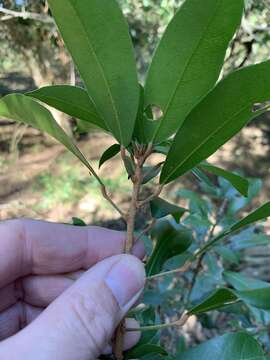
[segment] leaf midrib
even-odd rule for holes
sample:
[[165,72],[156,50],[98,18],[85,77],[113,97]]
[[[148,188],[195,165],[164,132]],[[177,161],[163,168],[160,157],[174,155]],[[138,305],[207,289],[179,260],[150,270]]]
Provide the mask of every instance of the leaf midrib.
[[192,157],[194,153],[198,151],[201,147],[205,145],[208,141],[212,137],[221,130],[237,116],[242,112],[250,107],[250,104],[249,104],[244,107],[243,107],[229,118],[229,119],[220,126],[213,132],[206,137],[204,141],[203,141],[196,147],[192,150],[188,157],[185,158],[175,169],[172,173],[165,178],[164,182],[166,183],[167,180],[184,164]]
[[176,86],[169,100],[165,110],[164,113],[163,118],[156,130],[153,136],[154,140],[157,136],[158,132],[159,132],[163,125],[169,110],[169,108],[174,99],[186,72],[188,67],[192,61],[205,36],[206,33],[214,21],[216,17],[216,15],[220,8],[223,1],[224,0],[220,0],[219,4],[216,9],[214,13],[212,18],[210,19],[203,32],[201,37],[200,37],[196,46],[192,54],[185,64],[184,68],[180,77],[176,84]]
[[[60,103],[64,104],[65,105],[70,105],[76,109],[78,109],[84,111],[97,118],[99,118],[97,113],[91,112],[89,109],[82,106],[79,106],[73,103],[71,103],[67,101],[60,99],[57,97],[49,95],[41,95],[40,100],[42,97],[45,101],[45,99],[51,100],[49,99],[56,100]],[[31,95],[32,94],[28,95],[31,96]],[[54,107],[53,105],[52,107]]]
[[[91,51],[94,57],[99,68],[104,82],[107,88],[107,89],[111,103],[115,117],[117,124],[121,140],[124,140],[122,132],[120,123],[120,119],[114,99],[107,79],[105,75],[105,72],[101,63],[91,43],[86,30],[84,22],[80,20],[79,14],[77,10],[73,4],[69,2],[71,8],[74,12],[77,19],[79,19],[79,24],[80,24],[82,28]],[[111,127],[106,121],[106,124],[110,129],[112,131]]]

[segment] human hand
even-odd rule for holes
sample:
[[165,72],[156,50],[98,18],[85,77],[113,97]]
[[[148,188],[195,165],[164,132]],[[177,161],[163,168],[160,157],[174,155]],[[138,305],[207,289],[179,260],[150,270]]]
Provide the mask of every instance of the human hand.
[[[19,359],[36,360],[94,360],[102,353],[110,351],[110,343],[116,327],[127,312],[138,299],[144,286],[145,276],[143,265],[138,259],[130,255],[122,255],[125,239],[124,233],[93,227],[79,227],[29,220],[11,220],[0,223],[0,341],[0,359],[15,360]],[[139,334],[131,333],[125,339],[125,348],[133,347],[139,339]],[[139,243],[134,246],[134,255],[141,259],[144,254],[143,245]]]

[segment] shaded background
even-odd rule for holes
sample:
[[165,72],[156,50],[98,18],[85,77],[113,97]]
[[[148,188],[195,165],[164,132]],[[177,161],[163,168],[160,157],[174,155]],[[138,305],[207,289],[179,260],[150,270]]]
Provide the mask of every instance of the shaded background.
[[[118,216],[103,199],[98,185],[73,157],[51,139],[34,129],[4,120],[0,122],[0,220],[17,217],[29,217],[69,223],[73,216],[82,218],[87,223],[104,225],[113,228],[122,229],[123,225]],[[72,84],[82,85],[79,77],[59,35],[50,14],[46,1],[32,0],[0,1],[0,97],[11,92],[25,92],[41,86],[53,84]],[[254,207],[269,199],[270,181],[269,167],[270,141],[270,115],[268,114],[253,122],[214,155],[210,160],[214,164],[239,172],[251,178],[261,178],[263,182],[262,190],[253,202]],[[128,20],[136,54],[140,81],[143,83],[152,54],[166,26],[183,0],[118,0]],[[241,27],[228,50],[222,76],[237,68],[268,59],[270,55],[270,0],[247,0],[245,14]],[[79,123],[53,110],[56,119],[76,141],[93,165],[97,168],[99,157],[107,147],[113,143],[113,139],[109,136],[92,129],[86,129]],[[101,169],[100,174],[116,202],[125,208],[129,205],[130,186],[119,158],[117,157]],[[167,199],[179,202],[178,193],[179,188],[186,188],[201,191],[195,179],[189,175],[168,186],[164,193]],[[258,275],[257,265],[261,267],[262,277],[266,280],[270,280],[270,274],[266,267],[270,256],[269,247],[264,247],[256,253],[258,259],[251,273]],[[201,325],[195,321],[188,324],[190,332],[197,342],[206,338],[207,334],[201,330]],[[264,230],[269,235],[269,224],[266,223]],[[138,218],[138,227],[143,226],[143,221]],[[186,206],[185,200],[181,199],[181,205]],[[176,335],[168,330],[168,336]]]

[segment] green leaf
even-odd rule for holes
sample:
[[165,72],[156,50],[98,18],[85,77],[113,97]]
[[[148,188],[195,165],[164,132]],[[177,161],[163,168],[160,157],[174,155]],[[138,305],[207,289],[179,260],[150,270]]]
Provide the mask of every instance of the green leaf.
[[121,148],[119,144],[114,144],[108,148],[102,155],[99,162],[99,168],[107,161],[114,157],[115,156],[119,153]]
[[131,158],[128,156],[124,156],[123,160],[125,168],[127,172],[128,176],[128,178],[131,178],[135,173],[135,165]]
[[145,345],[138,346],[134,348],[126,353],[125,354],[125,359],[131,359],[140,358],[145,355],[150,354],[156,354],[167,355],[167,353],[165,349],[164,349],[160,346],[152,344],[143,344]]
[[90,165],[84,156],[78,148],[59,125],[57,123],[50,112],[35,100],[31,98],[21,94],[12,94],[4,97],[0,100],[0,117],[28,124],[39,130],[43,131],[47,133],[53,137],[61,143],[70,151],[92,172],[92,169]]
[[95,125],[105,130],[108,130],[104,122],[101,117],[97,114],[96,108],[93,102],[88,95],[88,93],[82,88],[74,86],[64,85],[56,85],[54,86],[46,86],[31,92],[28,92],[26,95],[41,101],[54,108],[67,114],[72,117],[83,120],[87,122]]
[[87,226],[87,224],[81,219],[77,217],[72,217],[72,225],[77,226]]
[[246,217],[232,226],[231,228],[231,232],[234,232],[239,230],[244,227],[252,224],[260,220],[262,220],[268,218],[270,215],[270,201],[259,208],[257,209]]
[[162,218],[168,215],[172,215],[176,222],[180,223],[179,222],[181,218],[187,210],[187,209],[178,206],[170,203],[165,200],[160,198],[156,198],[150,202],[150,208],[152,217],[158,219]]
[[243,0],[206,0],[202,1],[194,0],[186,0],[169,25],[157,49],[147,77],[145,92],[145,105],[157,105],[163,110],[164,116],[158,124],[155,132],[154,139],[159,142],[169,137],[179,129],[188,114],[199,101],[215,84],[222,68],[227,47],[240,23],[243,10]]
[[250,214],[241,220],[237,222],[232,226],[228,229],[224,231],[216,237],[210,241],[209,241],[197,252],[195,256],[198,256],[204,253],[210,248],[225,237],[229,236],[235,232],[240,230],[245,227],[250,225],[260,220],[267,219],[270,215],[270,201],[254,211]]
[[200,164],[200,168],[217,176],[223,177],[225,179],[237,190],[239,191],[239,193],[248,198],[249,184],[248,180],[238,175],[228,171],[212,165],[203,163],[204,164]]
[[193,175],[201,181],[205,183],[207,186],[211,187],[215,187],[215,186],[206,174],[197,167],[193,168],[192,171]]
[[239,254],[231,249],[227,246],[216,246],[215,249],[216,252],[220,255],[223,260],[231,264],[239,264],[240,259],[239,258]]
[[187,172],[214,153],[220,147],[242,129],[244,125],[252,119],[266,111],[266,108],[261,110],[255,111],[253,109],[254,104],[264,102],[270,99],[270,61],[256,65],[250,66],[234,72],[228,76],[215,87],[192,111],[186,119],[183,125],[176,135],[164,166],[162,170],[160,182],[166,184]]
[[133,139],[137,141],[138,143],[143,144],[148,144],[151,140],[156,124],[152,121],[147,120],[152,117],[151,111],[147,109],[145,112],[144,105],[144,88],[141,84],[140,87],[140,99],[137,116],[133,135]]
[[178,255],[186,251],[190,246],[192,242],[192,235],[190,231],[184,228],[177,229],[171,224],[167,221],[162,221],[155,227],[154,232],[156,235],[157,240],[156,245],[152,254],[146,266],[146,273],[150,276],[159,273],[162,269],[165,262],[174,256]]
[[49,0],[49,5],[64,41],[77,67],[84,82],[89,95],[95,104],[98,112],[109,130],[121,144],[127,146],[131,139],[135,123],[139,101],[139,88],[135,60],[131,41],[128,30],[127,24],[115,0]]
[[190,315],[195,315],[206,312],[218,309],[236,302],[237,300],[238,302],[238,298],[234,293],[234,292],[230,290],[225,288],[217,289],[214,293],[209,296],[198,305],[189,310],[188,313]]
[[147,183],[157,176],[160,172],[163,162],[160,163],[154,166],[145,166],[142,171],[142,184],[146,184]]
[[227,334],[207,341],[200,345],[177,356],[177,360],[196,360],[200,359],[227,360],[264,360],[264,354],[262,349],[259,343],[250,335],[246,333],[242,332],[240,333]]
[[235,291],[235,292],[242,301],[250,305],[260,309],[266,310],[270,310],[270,286],[264,288],[250,289],[252,290]]
[[225,271],[223,274],[224,279],[232,286],[237,290],[244,291],[244,290],[257,289],[263,288],[270,287],[270,283],[268,283],[264,281],[259,280],[248,277],[239,273],[229,271]]
[[233,245],[234,249],[239,250],[245,249],[258,246],[262,246],[269,245],[270,243],[270,237],[269,235],[259,234],[254,234],[251,236],[244,236],[239,239],[237,237],[236,239],[233,243]]

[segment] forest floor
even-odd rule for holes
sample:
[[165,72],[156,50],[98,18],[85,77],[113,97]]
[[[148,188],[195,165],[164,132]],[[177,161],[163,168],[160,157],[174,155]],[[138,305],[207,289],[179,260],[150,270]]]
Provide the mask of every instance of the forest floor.
[[[118,214],[106,202],[101,196],[99,186],[78,161],[70,154],[66,152],[62,146],[54,143],[44,144],[36,133],[37,143],[30,146],[22,146],[22,151],[11,155],[6,152],[0,152],[0,219],[19,217],[30,217],[52,221],[70,222],[73,216],[80,217],[88,223],[98,223],[118,219]],[[234,171],[239,171],[249,177],[260,177],[263,181],[263,189],[256,203],[265,202],[269,197],[270,184],[269,167],[269,155],[270,147],[259,128],[251,126],[245,129],[235,138],[224,146],[214,155],[208,161]],[[123,208],[127,208],[130,198],[130,184],[125,174],[119,155],[104,165],[99,173],[104,180],[114,200]],[[79,146],[96,169],[98,169],[98,160],[103,151],[113,143],[112,137],[97,133],[79,142]],[[173,201],[175,191],[180,187],[185,186],[192,189],[196,186],[196,179],[189,175],[165,188],[163,196]],[[156,156],[151,158],[151,163],[156,163],[160,161],[160,157]],[[148,187],[145,191],[151,191]]]

